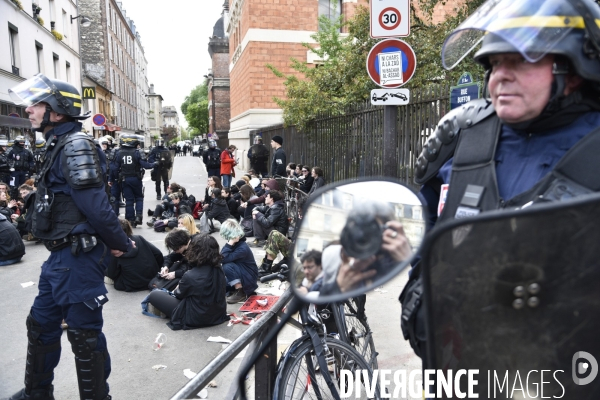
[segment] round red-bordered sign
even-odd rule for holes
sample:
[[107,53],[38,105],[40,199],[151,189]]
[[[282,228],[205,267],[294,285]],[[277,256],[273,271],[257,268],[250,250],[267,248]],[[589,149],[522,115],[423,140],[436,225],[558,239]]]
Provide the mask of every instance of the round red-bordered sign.
[[102,114],[95,114],[92,119],[95,125],[100,126],[104,126],[106,122],[106,119],[104,115]]
[[[417,62],[415,53],[409,44],[399,39],[386,39],[379,42],[373,46],[368,55],[366,62],[367,71],[371,79],[379,86],[385,88],[396,88],[404,85],[411,79],[415,71]],[[402,52],[402,75],[403,83],[385,85],[380,83],[379,66],[378,53],[397,52]]]
[[[379,23],[382,28],[388,30],[392,30],[399,26],[401,19],[401,14],[397,9],[392,7],[388,7],[381,11],[379,18]],[[393,17],[394,13],[396,16],[396,21],[392,22]],[[388,21],[384,21],[384,16],[388,16]],[[385,25],[391,23],[393,25]],[[391,12],[393,14],[387,14]]]

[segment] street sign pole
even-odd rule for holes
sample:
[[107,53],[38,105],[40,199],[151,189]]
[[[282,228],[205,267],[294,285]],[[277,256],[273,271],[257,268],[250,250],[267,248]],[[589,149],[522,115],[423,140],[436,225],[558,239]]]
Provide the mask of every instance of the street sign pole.
[[396,153],[398,141],[397,119],[398,113],[398,106],[394,105],[384,105],[383,141],[384,145],[383,150],[383,175],[393,177],[397,176],[397,170],[398,158]]

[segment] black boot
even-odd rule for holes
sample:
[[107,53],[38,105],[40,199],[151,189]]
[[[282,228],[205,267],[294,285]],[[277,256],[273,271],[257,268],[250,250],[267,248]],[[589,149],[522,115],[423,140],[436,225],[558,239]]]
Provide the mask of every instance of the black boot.
[[143,217],[141,215],[137,215],[134,221],[134,227],[135,229],[138,225],[142,225],[143,221]]
[[273,260],[270,260],[266,257],[264,257],[261,265],[259,268],[259,276],[263,276],[268,275],[272,273],[271,268],[272,270]]
[[68,339],[71,344],[72,350],[75,356],[76,369],[80,396],[81,399],[100,400],[110,399],[108,392],[108,386],[104,377],[104,368],[105,362],[108,357],[108,351],[97,351],[98,336],[100,332],[88,329],[67,329],[67,335]]
[[277,263],[272,266],[272,270],[273,272],[277,272],[281,269],[282,265],[287,265],[288,267],[290,266],[289,259],[286,257],[283,258]]
[[26,389],[22,389],[9,398],[9,400],[54,400],[53,391],[53,385],[51,385],[41,388],[31,389],[29,396],[26,392]]

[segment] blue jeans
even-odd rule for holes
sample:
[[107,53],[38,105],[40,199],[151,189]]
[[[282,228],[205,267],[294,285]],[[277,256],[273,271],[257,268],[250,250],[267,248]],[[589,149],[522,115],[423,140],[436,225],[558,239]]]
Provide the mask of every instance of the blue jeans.
[[0,266],[12,265],[13,264],[19,262],[22,258],[23,257],[18,257],[18,258],[2,261],[0,261]]
[[229,173],[229,175],[221,175],[222,183],[223,187],[226,188],[231,187],[232,177]]

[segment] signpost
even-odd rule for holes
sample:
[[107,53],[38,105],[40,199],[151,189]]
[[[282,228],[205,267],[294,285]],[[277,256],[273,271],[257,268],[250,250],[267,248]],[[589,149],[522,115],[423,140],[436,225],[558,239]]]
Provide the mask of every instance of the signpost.
[[407,83],[414,74],[416,66],[416,56],[410,45],[403,41],[398,39],[387,39],[379,42],[372,47],[367,57],[366,65],[367,71],[371,79],[379,86],[386,88],[397,88]]
[[95,125],[100,126],[104,126],[106,123],[106,119],[104,115],[102,114],[95,114],[92,119]]
[[451,109],[454,109],[470,101],[480,98],[481,86],[481,82],[474,82],[470,73],[466,72],[461,75],[458,81],[457,86],[450,87],[450,97]]
[[370,0],[370,14],[371,18],[370,29],[370,34],[372,38],[380,38],[403,37],[408,36],[410,32],[409,9],[409,0]]

